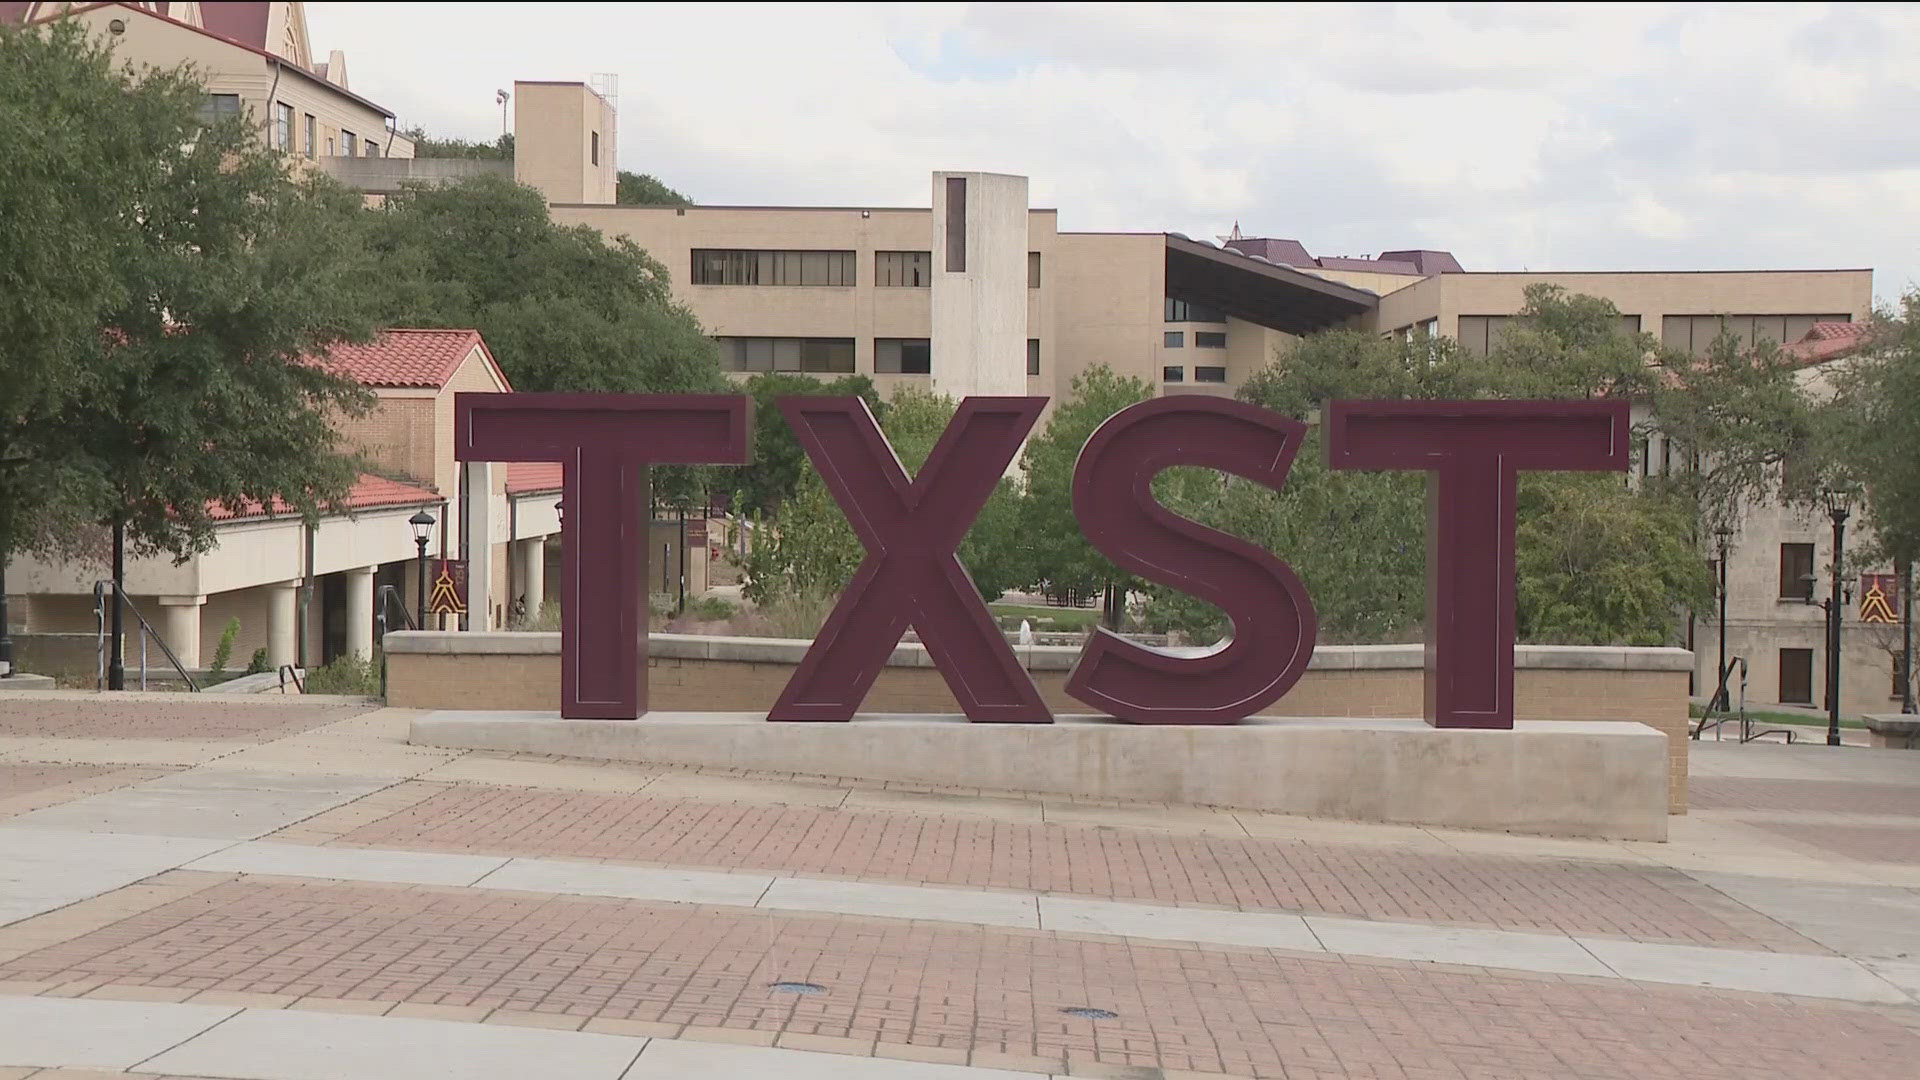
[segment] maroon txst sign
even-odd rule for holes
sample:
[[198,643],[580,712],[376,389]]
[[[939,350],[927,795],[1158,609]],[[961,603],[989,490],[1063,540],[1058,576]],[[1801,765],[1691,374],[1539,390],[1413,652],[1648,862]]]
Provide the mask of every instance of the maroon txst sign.
[[[1073,508],[1090,543],[1127,570],[1211,602],[1230,615],[1234,635],[1219,647],[1194,656],[1149,649],[1100,630],[1090,641],[1066,684],[1070,695],[1124,721],[1152,724],[1231,724],[1279,700],[1306,671],[1317,623],[1310,598],[1288,565],[1271,553],[1173,514],[1151,497],[1152,477],[1171,466],[1213,467],[1279,490],[1305,434],[1305,425],[1246,403],[1181,395],[1144,402],[1117,413],[1094,433],[1075,464]],[[866,549],[866,558],[771,712],[769,720],[849,721],[907,628],[914,628],[970,720],[1045,723],[1053,719],[956,556],[957,547],[1045,405],[1044,398],[968,398],[916,478],[909,478],[859,398],[797,397],[779,405]],[[1630,419],[1625,401],[1572,402],[1334,402],[1327,412],[1328,453],[1335,468],[1419,469],[1430,473],[1426,717],[1438,727],[1510,728],[1513,723],[1515,489],[1520,469],[1626,469]],[[749,429],[746,397],[505,394],[459,394],[455,457],[471,461],[562,461],[567,534],[563,560],[563,717],[632,720],[646,713],[644,530],[649,464],[745,462]]]

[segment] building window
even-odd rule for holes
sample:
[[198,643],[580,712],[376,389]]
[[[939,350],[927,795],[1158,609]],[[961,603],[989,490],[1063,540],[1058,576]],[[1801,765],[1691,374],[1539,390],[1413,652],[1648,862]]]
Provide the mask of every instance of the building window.
[[1167,348],[1180,348],[1184,346],[1184,332],[1178,331],[1167,331],[1163,333],[1163,346]]
[[1764,339],[1779,345],[1800,341],[1817,321],[1851,322],[1847,314],[1799,314],[1795,315],[1749,314],[1710,315],[1669,315],[1663,317],[1661,331],[1662,345],[1696,357],[1706,356],[1723,331],[1746,347]]
[[1195,382],[1218,383],[1226,383],[1226,368],[1222,366],[1195,366],[1194,371]]
[[921,251],[876,251],[874,281],[876,287],[912,287],[921,288],[930,286],[931,268],[931,252]]
[[598,132],[591,132],[590,149],[590,164],[597,166],[599,163],[600,149],[600,137]]
[[357,136],[353,132],[342,130],[341,135],[341,145],[345,156],[349,157],[358,156],[358,145]]
[[315,157],[317,137],[317,118],[312,114],[304,114],[304,148],[305,156],[309,158]]
[[380,149],[379,144],[371,140],[367,140],[364,144],[366,157],[380,157]]
[[1809,649],[1783,649],[1778,650],[1779,680],[1779,702],[1794,704],[1812,704],[1812,669],[1813,651]]
[[1184,376],[1185,370],[1183,366],[1163,366],[1162,381],[1169,383],[1177,383],[1184,382]]
[[1028,269],[1028,288],[1036,289],[1041,287],[1041,252],[1029,252],[1027,257]]
[[198,122],[203,126],[211,126],[230,117],[240,115],[240,96],[236,94],[209,94],[204,97],[197,112]]
[[1506,315],[1462,315],[1458,317],[1456,336],[1461,347],[1471,355],[1486,356],[1497,348],[1511,317]]
[[1201,304],[1166,297],[1164,301],[1164,322],[1195,322],[1222,323],[1226,321],[1225,316],[1217,310]]
[[1809,601],[1813,598],[1814,576],[1814,545],[1810,543],[1782,543],[1780,547],[1779,599]]
[[900,374],[930,374],[930,343],[928,339],[877,338],[875,342],[875,373]]
[[328,157],[335,156],[336,150],[334,137],[328,137],[326,141],[326,153]]
[[851,286],[857,284],[854,251],[822,251],[695,249],[692,253],[691,283],[710,285],[802,285]]
[[1040,339],[1027,339],[1026,366],[1028,376],[1038,376],[1040,372]]
[[820,373],[849,373],[854,371],[854,341],[850,338],[719,337],[716,341],[720,348],[721,365],[724,370],[753,372],[774,371]]
[[945,267],[947,272],[966,272],[967,219],[967,180],[963,177],[948,177],[946,181],[946,248]]
[[291,151],[293,147],[293,123],[294,111],[291,105],[276,102],[275,129],[275,146],[282,151]]
[[1194,337],[1195,346],[1199,348],[1212,348],[1225,349],[1227,342],[1227,335],[1223,332],[1216,332],[1196,331]]

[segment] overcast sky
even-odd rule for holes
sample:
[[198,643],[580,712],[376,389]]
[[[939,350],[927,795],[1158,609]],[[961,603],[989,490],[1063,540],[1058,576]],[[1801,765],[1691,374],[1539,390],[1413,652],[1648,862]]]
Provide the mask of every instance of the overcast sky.
[[314,2],[306,5],[316,54],[344,49],[353,88],[436,135],[492,139],[502,130],[494,93],[517,78],[572,80],[618,74],[620,166],[654,174],[701,203],[928,205],[932,169],[981,169],[1030,175],[1033,205],[1058,207],[1063,230],[1177,231],[1210,239],[1238,221],[1246,234],[1298,238],[1316,254],[1363,255],[1394,248],[1449,248],[1469,270],[1876,268],[1876,294],[1887,299],[1920,280],[1920,5],[1175,5],[463,4]]

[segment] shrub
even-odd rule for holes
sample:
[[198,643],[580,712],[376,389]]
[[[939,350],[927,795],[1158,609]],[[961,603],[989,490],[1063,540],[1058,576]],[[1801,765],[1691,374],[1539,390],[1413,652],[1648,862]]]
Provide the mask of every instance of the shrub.
[[253,653],[246,672],[248,674],[255,674],[264,673],[272,670],[268,657],[268,651],[264,648],[260,648]]
[[210,670],[216,674],[224,672],[230,660],[237,636],[241,628],[241,624],[237,617],[231,617],[227,622],[221,634],[213,655]]
[[352,654],[337,657],[334,661],[307,673],[303,690],[309,694],[320,694],[366,696],[379,696],[379,669],[374,661]]

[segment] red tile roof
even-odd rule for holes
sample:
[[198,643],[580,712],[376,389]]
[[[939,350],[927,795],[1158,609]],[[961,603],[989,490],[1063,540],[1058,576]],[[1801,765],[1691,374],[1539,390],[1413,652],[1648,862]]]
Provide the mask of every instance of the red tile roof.
[[344,344],[333,346],[323,362],[369,387],[442,389],[476,345],[504,388],[512,389],[493,360],[478,332],[471,329],[390,329],[382,332],[373,342],[363,345]]
[[563,484],[563,472],[561,463],[531,462],[514,462],[505,464],[506,490],[508,494],[525,494],[559,491]]
[[1800,341],[1784,346],[1782,352],[1809,366],[1848,354],[1865,343],[1872,327],[1867,323],[1822,321],[1816,322]]
[[[383,507],[438,503],[444,499],[433,490],[369,474],[362,474],[351,490],[345,504],[346,509],[359,510]],[[235,509],[215,505],[210,507],[210,517],[217,522],[269,516],[260,503],[250,503]],[[292,507],[276,498],[272,511],[273,515],[288,515],[294,512]]]

